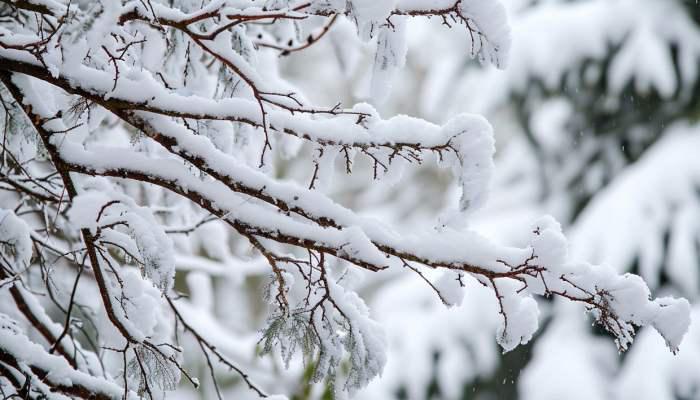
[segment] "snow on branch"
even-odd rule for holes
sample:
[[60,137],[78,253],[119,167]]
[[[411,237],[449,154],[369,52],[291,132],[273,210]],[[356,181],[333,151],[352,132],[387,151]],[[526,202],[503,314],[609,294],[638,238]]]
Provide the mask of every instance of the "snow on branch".
[[[0,329],[0,369],[17,394],[111,398],[154,397],[175,389],[181,378],[199,386],[183,365],[180,335],[191,337],[201,350],[219,398],[223,397],[214,372],[221,365],[236,373],[258,396],[268,396],[233,357],[218,349],[205,333],[202,321],[182,312],[175,287],[176,247],[167,232],[187,234],[210,220],[225,225],[264,259],[270,279],[265,291],[272,312],[258,339],[263,353],[279,352],[287,364],[298,352],[313,371],[312,381],[342,382],[342,390],[353,393],[380,374],[386,361],[386,340],[363,300],[335,271],[338,265],[373,272],[389,269],[410,270],[419,274],[447,306],[461,303],[465,279],[475,280],[493,291],[503,320],[496,339],[506,352],[531,339],[539,324],[536,296],[555,297],[579,303],[614,337],[621,351],[627,349],[638,326],[654,326],[675,353],[689,324],[689,304],[683,299],[652,299],[645,283],[635,275],[618,275],[609,268],[570,261],[559,225],[549,217],[533,225],[530,243],[522,248],[502,246],[467,228],[398,232],[378,220],[357,215],[316,189],[317,176],[328,173],[337,157],[349,175],[358,156],[368,159],[376,180],[405,164],[421,164],[432,155],[452,170],[462,189],[459,219],[486,202],[493,163],[494,143],[491,125],[479,115],[459,115],[441,126],[403,115],[384,120],[369,103],[347,108],[314,106],[280,77],[272,59],[319,43],[340,17],[353,22],[361,39],[376,41],[373,75],[374,100],[386,96],[393,71],[404,64],[406,18],[440,18],[447,27],[465,26],[473,55],[503,67],[510,42],[505,12],[499,2],[474,0],[280,1],[213,0],[194,7],[189,1],[102,1],[80,4],[47,0],[2,1],[9,17],[0,23],[0,98],[5,114],[4,129],[28,136],[3,143],[2,187],[12,191],[12,212],[0,207],[0,291],[8,289],[15,301],[0,307],[1,313],[20,313],[29,324],[10,323]],[[315,155],[308,163],[313,172],[309,186],[279,180],[269,171],[277,153],[290,141],[312,145]],[[65,322],[55,322],[22,285],[47,293]],[[58,274],[47,266],[47,253],[60,265],[62,290],[55,296],[55,283],[36,284],[35,275]],[[197,216],[202,222],[185,231],[167,213]],[[439,269],[441,277],[433,283],[422,272]],[[33,330],[41,333],[42,342],[30,342]],[[91,348],[74,339],[80,333]],[[89,323],[94,335],[82,328]],[[235,143],[250,144],[241,150]]]

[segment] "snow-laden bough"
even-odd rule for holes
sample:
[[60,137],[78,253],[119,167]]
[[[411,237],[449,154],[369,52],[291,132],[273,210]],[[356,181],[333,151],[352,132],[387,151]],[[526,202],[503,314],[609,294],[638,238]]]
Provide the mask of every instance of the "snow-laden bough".
[[[462,223],[435,230],[397,231],[378,220],[360,215],[328,198],[315,184],[337,164],[352,174],[358,157],[368,160],[375,180],[391,175],[392,170],[433,159],[451,170],[462,191],[455,219],[467,220],[486,200],[493,167],[494,141],[491,125],[481,116],[460,114],[441,126],[401,114],[384,120],[369,102],[351,108],[314,106],[279,76],[274,59],[319,44],[338,20],[353,24],[359,38],[375,46],[369,101],[376,104],[388,95],[395,71],[405,63],[407,18],[427,17],[466,29],[469,54],[502,68],[506,64],[510,35],[503,6],[498,1],[460,0],[358,0],[266,1],[264,7],[253,0],[84,2],[26,0],[1,4],[16,11],[0,23],[0,97],[5,110],[4,127],[15,135],[4,142],[0,169],[13,195],[0,198],[0,294],[9,299],[0,303],[0,384],[18,393],[49,397],[153,398],[175,388],[181,379],[200,385],[184,365],[180,337],[186,335],[200,350],[220,398],[215,364],[235,372],[257,395],[268,396],[232,355],[217,345],[207,318],[191,311],[192,304],[206,305],[211,299],[183,299],[177,294],[177,253],[195,251],[172,235],[187,235],[213,220],[226,226],[255,251],[236,258],[235,267],[263,261],[270,277],[265,293],[271,312],[257,339],[262,353],[279,354],[287,366],[299,352],[311,372],[310,379],[352,393],[380,374],[386,362],[386,339],[362,298],[351,287],[348,271],[409,270],[418,274],[447,306],[462,303],[465,279],[475,280],[493,292],[503,321],[495,337],[506,352],[530,340],[538,327],[537,295],[581,303],[597,323],[611,333],[621,351],[628,348],[638,327],[652,325],[675,353],[689,325],[689,304],[685,299],[653,298],[641,277],[571,260],[559,225],[549,216],[532,225],[529,244],[520,248],[497,244]],[[292,158],[304,143],[313,149],[309,186],[277,179],[272,168],[276,150]],[[35,293],[48,294],[52,304],[39,301]],[[428,270],[440,271],[435,281],[423,273]],[[179,222],[199,219],[188,229]],[[56,267],[46,268],[49,255]]]

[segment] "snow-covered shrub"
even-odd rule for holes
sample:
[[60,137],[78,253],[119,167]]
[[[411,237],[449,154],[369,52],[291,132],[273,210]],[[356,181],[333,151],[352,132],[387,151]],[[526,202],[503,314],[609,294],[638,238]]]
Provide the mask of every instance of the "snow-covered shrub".
[[[221,366],[259,395],[287,389],[270,377],[275,365],[251,363],[241,351],[279,354],[286,365],[300,352],[313,381],[324,381],[337,394],[354,393],[380,374],[387,360],[385,334],[353,287],[357,273],[416,272],[446,305],[460,304],[467,284],[483,285],[494,296],[499,323],[496,339],[505,352],[531,340],[539,325],[536,296],[554,297],[581,304],[614,339],[620,351],[627,349],[638,326],[652,325],[675,353],[690,323],[688,301],[666,297],[654,299],[641,277],[570,259],[559,224],[549,216],[528,227],[528,241],[521,248],[496,244],[470,227],[471,213],[485,203],[493,168],[494,139],[491,125],[481,115],[461,114],[440,125],[404,115],[383,119],[371,104],[315,106],[279,74],[278,58],[315,46],[338,22],[352,25],[359,39],[375,49],[369,101],[378,104],[387,98],[394,74],[405,63],[407,19],[436,18],[465,35],[465,52],[483,62],[505,68],[511,39],[503,6],[498,1],[446,0],[258,1],[254,0],[102,1],[23,0],[3,2],[0,26],[0,94],[3,106],[2,193],[0,200],[0,318],[0,384],[4,393],[30,397],[160,398],[183,380],[198,388],[200,376],[211,376],[210,390],[221,398]],[[337,163],[350,175],[356,162],[369,162],[375,180],[389,175],[398,164],[419,164],[432,156],[451,171],[461,190],[459,206],[433,229],[397,230],[377,219],[358,214],[329,198],[320,187]],[[215,275],[239,282],[263,270],[270,278],[256,293],[268,301],[267,322],[251,340],[232,340],[233,332],[244,330],[241,306],[218,303],[208,289]],[[306,185],[279,179],[280,157],[295,158],[303,145],[311,148]],[[187,368],[193,350],[202,353],[207,373],[197,374]],[[441,272],[435,281],[426,272]]]

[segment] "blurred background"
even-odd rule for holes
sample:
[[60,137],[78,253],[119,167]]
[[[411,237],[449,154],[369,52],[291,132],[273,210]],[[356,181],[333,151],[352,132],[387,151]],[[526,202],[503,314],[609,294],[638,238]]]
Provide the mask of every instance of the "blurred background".
[[[496,173],[487,207],[470,216],[467,224],[505,244],[523,245],[529,224],[543,214],[551,214],[563,224],[573,257],[642,275],[656,296],[685,296],[694,306],[694,319],[700,315],[700,13],[697,0],[504,0],[509,10],[513,43],[506,70],[497,70],[469,58],[470,37],[463,29],[447,29],[438,19],[409,21],[407,66],[394,77],[392,94],[378,109],[384,118],[403,113],[440,123],[461,112],[484,114],[494,126],[497,140]],[[504,355],[494,339],[499,317],[490,291],[469,283],[463,306],[447,309],[418,275],[398,272],[367,274],[350,270],[347,278],[368,302],[373,317],[385,327],[391,350],[383,376],[355,395],[357,399],[494,399],[555,400],[628,399],[673,400],[700,399],[700,327],[693,323],[677,356],[668,352],[659,334],[642,329],[628,353],[619,354],[611,338],[593,326],[581,307],[541,299],[540,332],[530,343]],[[296,361],[287,369],[274,357],[259,358],[253,350],[267,311],[260,294],[268,273],[264,263],[242,263],[234,254],[245,252],[244,242],[229,237],[223,227],[211,222],[178,242],[184,253],[178,259],[178,288],[189,295],[193,305],[219,317],[211,322],[211,332],[221,334],[220,347],[247,368],[262,385],[300,400],[333,397],[324,385],[308,385],[309,371]],[[345,175],[342,166],[336,174],[323,177],[321,190],[360,213],[377,216],[400,229],[433,228],[457,202],[459,191],[450,173],[431,160],[373,182],[371,168],[358,160],[353,175]],[[368,100],[372,45],[359,42],[349,22],[339,20],[324,39],[304,52],[284,57],[281,73],[318,105],[349,104]],[[312,169],[308,158],[280,156],[274,167],[278,177],[308,182]],[[220,378],[231,398],[255,397],[222,369]],[[205,383],[201,392],[177,392],[183,398],[216,398]],[[195,370],[205,371],[206,361],[193,354],[188,362]]]

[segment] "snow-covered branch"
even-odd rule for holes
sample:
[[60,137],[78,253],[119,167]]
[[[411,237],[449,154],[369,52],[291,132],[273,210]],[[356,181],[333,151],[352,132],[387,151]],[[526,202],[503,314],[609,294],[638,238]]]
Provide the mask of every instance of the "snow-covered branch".
[[[226,225],[266,261],[271,278],[266,293],[272,310],[259,342],[264,354],[278,350],[287,364],[299,351],[314,371],[312,380],[333,382],[344,373],[344,390],[355,391],[380,374],[386,361],[384,336],[361,297],[332,272],[338,266],[373,272],[408,269],[417,272],[447,306],[461,303],[466,278],[475,280],[494,292],[503,321],[496,338],[506,352],[531,339],[538,326],[537,296],[554,296],[582,304],[625,351],[639,326],[652,325],[675,353],[689,324],[689,305],[684,299],[652,299],[645,283],[635,275],[618,275],[608,268],[571,261],[558,223],[547,216],[532,226],[529,244],[520,248],[499,245],[470,229],[450,228],[398,232],[377,219],[363,217],[333,201],[315,186],[319,174],[327,174],[338,156],[350,175],[357,156],[367,158],[377,179],[406,164],[419,164],[433,156],[459,180],[462,193],[456,219],[465,219],[486,201],[493,163],[494,143],[491,125],[481,116],[461,114],[441,126],[403,115],[384,120],[369,103],[350,108],[314,106],[280,77],[273,62],[280,54],[304,50],[320,41],[341,17],[354,24],[360,37],[377,45],[371,90],[376,103],[389,92],[392,71],[404,64],[406,18],[436,17],[448,26],[465,25],[471,55],[504,67],[510,34],[501,3],[460,0],[417,1],[323,0],[307,2],[215,0],[196,7],[187,2],[105,1],[79,5],[48,0],[24,0],[2,4],[11,17],[0,23],[0,93],[5,115],[1,184],[12,193],[9,204],[0,198],[0,291],[9,289],[14,305],[0,307],[1,313],[18,311],[29,324],[0,330],[0,365],[15,393],[52,397],[55,391],[82,398],[88,390],[106,398],[145,396],[152,398],[175,387],[182,377],[199,386],[183,366],[179,334],[192,336],[205,358],[220,398],[213,365],[219,363],[236,372],[255,393],[265,398],[265,391],[179,311],[175,282],[175,246],[168,232],[187,233],[214,219]],[[270,170],[274,154],[287,140],[313,147],[313,176],[308,187],[277,179]],[[185,231],[159,214],[157,205],[138,192],[154,193],[204,221]],[[46,265],[45,252],[54,254],[68,280],[59,291],[48,277],[37,286],[32,275],[52,276],[54,269]],[[65,319],[56,323],[23,285],[47,294]],[[235,152],[231,136],[254,146]],[[26,331],[39,331],[44,343],[30,343]],[[31,360],[16,351],[23,345],[32,347]],[[441,276],[433,282],[422,272],[436,270]],[[256,162],[251,163],[244,151],[256,151]],[[82,330],[82,323],[92,324],[95,335]],[[84,304],[89,292],[100,304]],[[82,348],[79,333],[93,349]],[[336,368],[345,359],[348,371]]]

